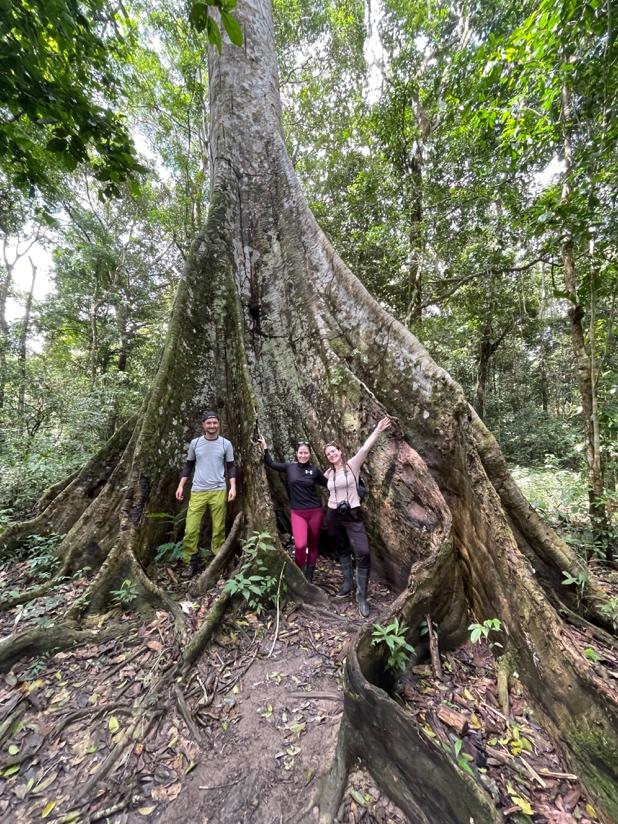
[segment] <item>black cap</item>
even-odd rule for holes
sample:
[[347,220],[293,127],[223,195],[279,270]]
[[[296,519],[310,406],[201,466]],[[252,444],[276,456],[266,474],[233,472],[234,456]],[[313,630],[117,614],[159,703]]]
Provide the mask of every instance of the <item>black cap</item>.
[[203,422],[207,419],[211,418],[215,418],[219,421],[219,416],[215,411],[211,410],[208,410],[203,413],[201,417],[201,421]]

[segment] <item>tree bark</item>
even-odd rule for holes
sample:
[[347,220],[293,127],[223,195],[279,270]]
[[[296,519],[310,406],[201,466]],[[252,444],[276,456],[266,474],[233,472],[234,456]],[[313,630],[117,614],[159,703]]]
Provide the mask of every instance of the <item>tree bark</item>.
[[[276,534],[273,501],[256,436],[258,429],[281,455],[300,439],[311,441],[321,462],[323,445],[335,436],[350,454],[356,450],[375,421],[388,412],[394,419],[393,433],[376,445],[365,466],[370,493],[364,506],[374,569],[400,594],[393,609],[415,633],[428,612],[440,626],[440,644],[445,649],[464,640],[470,612],[479,620],[497,616],[505,629],[505,644],[530,692],[538,718],[555,734],[602,810],[618,817],[618,716],[615,696],[573,642],[557,609],[580,607],[579,599],[560,584],[563,569],[578,571],[573,551],[539,519],[514,484],[497,444],[466,400],[460,387],[436,364],[416,338],[377,303],[341,261],[318,226],[303,197],[283,141],[271,5],[268,0],[242,0],[235,12],[245,28],[245,45],[239,50],[224,42],[221,54],[210,52],[211,135],[209,140],[212,191],[208,221],[192,248],[176,298],[160,369],[128,442],[106,479],[95,461],[90,471],[103,481],[86,508],[69,491],[77,479],[56,497],[55,521],[68,516],[59,497],[77,509],[62,549],[66,569],[79,567],[93,546],[104,563],[90,592],[92,605],[103,609],[106,595],[139,560],[145,567],[153,555],[160,527],[147,518],[149,512],[171,509],[184,442],[197,430],[201,410],[214,407],[220,414],[223,432],[237,447],[239,499],[248,531],[258,528]],[[403,719],[384,690],[384,666],[365,634],[348,659],[346,709],[332,786],[323,803],[334,803],[345,764],[358,754],[381,785],[416,821],[497,821],[491,798],[425,742],[413,719]],[[600,621],[596,599],[604,595],[592,579],[580,606],[587,618]],[[294,564],[286,564],[287,584],[297,597],[312,597],[315,588],[303,584]],[[396,752],[385,753],[382,721],[397,740]]]

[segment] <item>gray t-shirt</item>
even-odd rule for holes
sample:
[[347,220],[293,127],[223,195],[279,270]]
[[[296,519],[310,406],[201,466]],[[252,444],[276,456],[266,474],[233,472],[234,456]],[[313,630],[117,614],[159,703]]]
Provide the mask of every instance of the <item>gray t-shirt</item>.
[[225,464],[234,461],[234,454],[232,445],[230,441],[220,436],[213,440],[208,440],[204,435],[190,441],[187,457],[187,461],[196,461],[192,487],[192,491],[226,490]]

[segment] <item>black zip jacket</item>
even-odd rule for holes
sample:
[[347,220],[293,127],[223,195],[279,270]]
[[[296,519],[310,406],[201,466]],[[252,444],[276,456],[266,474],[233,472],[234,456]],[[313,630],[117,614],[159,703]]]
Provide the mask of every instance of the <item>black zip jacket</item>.
[[274,462],[267,449],[264,453],[264,462],[269,468],[286,474],[286,484],[290,501],[291,509],[298,510],[318,508],[322,507],[323,503],[316,490],[316,484],[325,487],[327,486],[327,480],[320,469],[313,464],[285,463]]

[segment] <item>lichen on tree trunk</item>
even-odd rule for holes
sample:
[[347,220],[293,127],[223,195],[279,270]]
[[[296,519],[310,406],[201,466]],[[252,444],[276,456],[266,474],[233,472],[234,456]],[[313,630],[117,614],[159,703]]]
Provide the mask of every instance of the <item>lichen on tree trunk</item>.
[[[511,479],[496,442],[468,404],[460,387],[435,363],[417,339],[374,300],[336,254],[306,206],[282,136],[271,8],[268,0],[243,0],[236,9],[245,31],[245,47],[210,53],[211,138],[210,143],[212,192],[208,220],[193,247],[177,295],[159,372],[129,439],[92,500],[84,507],[78,477],[57,496],[56,522],[74,520],[62,550],[68,569],[96,558],[101,570],[79,608],[101,608],[122,576],[151,560],[161,528],[147,513],[171,509],[181,454],[205,407],[218,409],[224,434],[235,444],[239,469],[239,497],[234,509],[243,509],[247,529],[276,531],[272,493],[255,438],[261,431],[279,456],[290,455],[296,440],[309,439],[320,461],[324,443],[336,436],[350,453],[356,450],[377,418],[387,413],[394,417],[393,432],[374,449],[365,467],[370,492],[365,508],[375,570],[400,594],[394,609],[412,628],[429,612],[440,624],[441,642],[460,643],[470,615],[501,618],[509,651],[535,702],[535,709],[563,743],[570,760],[604,810],[618,815],[616,748],[618,729],[616,699],[567,637],[556,605],[579,606],[560,583],[560,570],[578,568],[574,552],[537,518]],[[357,697],[347,703],[345,747],[362,757],[359,735],[377,753],[372,717],[378,712],[400,724],[375,680],[376,664],[362,639],[348,666],[348,685]],[[440,809],[444,821],[464,819],[445,802],[430,801],[411,773],[399,765],[400,799],[429,820]],[[442,759],[434,759],[436,789],[459,781],[465,811],[489,809],[488,796]],[[286,564],[288,582],[296,597],[311,597],[315,589],[304,584],[294,565]],[[587,619],[599,620],[595,599],[603,593],[592,581],[583,604]],[[413,760],[424,746],[410,721],[405,737]],[[374,764],[376,779],[392,793],[385,755]]]

